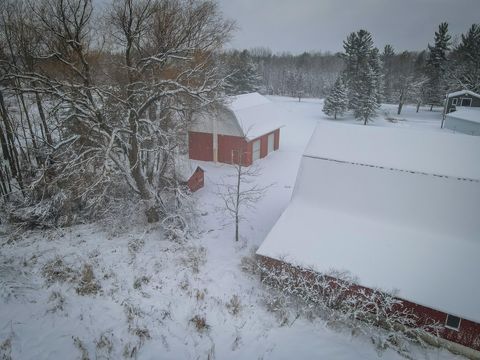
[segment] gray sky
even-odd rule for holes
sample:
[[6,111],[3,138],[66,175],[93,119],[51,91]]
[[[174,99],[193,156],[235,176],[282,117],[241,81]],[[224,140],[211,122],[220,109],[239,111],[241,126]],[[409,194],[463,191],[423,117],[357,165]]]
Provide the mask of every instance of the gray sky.
[[230,46],[236,48],[248,48],[260,46],[268,47],[275,51],[289,51],[298,54],[306,50],[327,51],[335,52],[342,50],[342,42],[350,32],[364,28],[372,33],[376,46],[381,48],[388,43],[392,44],[396,50],[418,50],[426,48],[428,43],[433,43],[434,32],[442,21],[448,21],[451,34],[459,34],[466,31],[472,23],[480,23],[480,0],[218,0],[224,15],[236,21],[239,28]]

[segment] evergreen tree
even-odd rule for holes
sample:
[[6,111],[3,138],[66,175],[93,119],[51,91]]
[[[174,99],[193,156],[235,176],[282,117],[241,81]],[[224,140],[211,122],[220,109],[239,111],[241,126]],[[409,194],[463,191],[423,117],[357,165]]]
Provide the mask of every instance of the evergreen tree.
[[348,104],[347,91],[343,79],[339,76],[329,94],[326,98],[324,104],[323,111],[326,115],[331,116],[335,119],[337,119],[337,115],[342,115],[347,110]]
[[347,88],[348,106],[353,112],[356,118],[363,121],[365,125],[374,117],[381,101],[382,83],[381,67],[378,49],[374,48],[371,35],[368,31],[360,30],[358,32],[350,34],[344,42],[345,53],[343,55],[346,65],[344,76]]
[[243,52],[234,51],[226,55],[226,75],[227,77],[225,86],[225,90],[228,95],[235,95],[249,93],[258,91],[260,88],[260,78],[255,65],[252,60],[248,50],[241,51]]
[[452,86],[455,90],[462,89],[467,89],[476,92],[480,92],[480,24],[473,24],[466,34],[462,34],[460,43],[453,52],[453,65],[450,73],[450,77],[452,81]]
[[440,24],[437,32],[435,32],[435,42],[434,46],[428,45],[429,52],[426,63],[426,74],[428,78],[425,88],[425,102],[430,105],[432,110],[434,105],[442,105],[447,89],[446,73],[447,59],[451,37],[448,33],[448,23],[445,22]]
[[391,103],[395,102],[394,94],[395,72],[394,74],[395,58],[395,54],[394,50],[392,46],[387,44],[384,48],[383,52],[380,57],[382,63],[383,73],[383,80],[384,78],[383,87],[383,95],[386,102]]
[[381,77],[379,71],[379,64],[378,51],[372,53],[370,61],[359,78],[358,86],[355,87],[354,100],[352,106],[355,119],[362,120],[365,126],[376,115],[376,111],[380,106],[380,97],[379,88],[381,87],[380,82]]

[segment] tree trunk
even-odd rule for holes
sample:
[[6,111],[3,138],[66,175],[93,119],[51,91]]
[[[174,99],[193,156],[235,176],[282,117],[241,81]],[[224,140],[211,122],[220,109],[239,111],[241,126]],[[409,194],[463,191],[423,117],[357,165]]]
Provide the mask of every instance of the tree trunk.
[[431,104],[430,111],[433,111],[433,104]]
[[[35,93],[36,102],[41,121],[43,130],[43,132],[45,135],[47,144],[50,146],[53,144],[52,138],[47,124],[45,115],[43,107],[39,93]],[[34,88],[36,86],[35,81],[33,84]]]
[[18,158],[18,152],[15,144],[13,130],[9,120],[8,111],[6,107],[4,101],[3,94],[0,90],[0,112],[2,116],[3,121],[5,125],[5,144],[8,149],[6,153],[3,153],[9,155],[8,161],[13,178],[16,178],[19,185],[23,191],[23,184],[22,175],[20,171],[20,164]]
[[398,106],[398,109],[397,114],[400,115],[403,107],[403,103],[401,101]]
[[365,117],[364,120],[364,125],[367,125],[368,119],[368,117]]
[[241,179],[242,167],[241,162],[243,161],[243,157],[241,155],[239,158],[239,164],[237,168],[238,172],[237,181],[237,187],[235,215],[235,240],[239,242],[239,218],[240,198],[240,193]]
[[400,115],[403,107],[403,93],[401,93],[399,100],[398,109],[397,111],[397,115]]
[[421,101],[417,102],[416,113],[418,113],[420,108],[421,102],[419,102]]
[[334,110],[334,118],[336,121],[337,117],[337,112],[338,111]]

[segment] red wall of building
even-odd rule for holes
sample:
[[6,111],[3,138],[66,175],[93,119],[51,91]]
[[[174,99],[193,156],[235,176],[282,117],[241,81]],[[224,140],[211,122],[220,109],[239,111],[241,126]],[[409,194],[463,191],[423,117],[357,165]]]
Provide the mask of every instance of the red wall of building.
[[260,146],[260,158],[265,158],[268,154],[268,136],[273,133],[274,135],[274,151],[279,149],[280,129],[275,130],[275,131],[268,133],[250,141],[249,144],[252,144],[252,149],[253,147],[253,142],[259,140],[261,141]]
[[264,135],[260,138],[261,142],[260,147],[260,158],[263,158],[267,156],[268,154],[268,134]]
[[[465,319],[461,319],[459,331],[446,328],[441,329],[438,335],[442,338],[462,345],[480,351],[480,324]],[[418,317],[417,324],[420,326],[431,322],[431,320],[437,321],[439,325],[444,325],[447,317],[447,313],[436,310],[420,305],[401,299],[403,307],[411,311]],[[263,264],[271,268],[276,267],[282,267],[286,266],[292,271],[293,275],[298,273],[298,268],[294,268],[288,264],[275,259],[263,256],[257,256]],[[311,271],[305,270],[300,270],[303,276],[308,279],[313,275]],[[365,288],[368,292],[369,289],[361,286],[355,286],[351,291],[358,291]]]
[[252,161],[251,148],[251,144],[246,142],[245,138],[234,136],[222,135],[218,135],[218,161],[224,163],[230,164],[239,162],[239,153],[242,153],[242,161],[244,166],[250,166]]
[[[250,166],[252,163],[252,158],[253,142],[257,140],[261,140],[260,151],[260,157],[262,158],[268,155],[268,135],[274,133],[274,150],[279,150],[280,132],[280,128],[274,131],[248,142],[243,138],[238,136],[218,135],[218,161],[224,163],[238,163],[239,159],[238,154],[239,150],[243,152],[243,166]],[[207,161],[213,161],[213,134],[197,132],[189,132],[189,159]]]
[[213,161],[213,135],[210,133],[193,132],[189,132],[189,158],[191,159],[205,161]]

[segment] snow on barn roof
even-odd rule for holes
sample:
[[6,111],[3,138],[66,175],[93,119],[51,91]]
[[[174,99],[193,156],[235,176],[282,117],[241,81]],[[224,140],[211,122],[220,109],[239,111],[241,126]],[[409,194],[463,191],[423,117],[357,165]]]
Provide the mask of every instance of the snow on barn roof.
[[355,163],[364,164],[443,176],[448,176],[480,180],[480,163],[479,159],[480,149],[479,139],[466,135],[437,132],[428,132],[398,128],[392,129],[370,126],[355,126],[344,124],[322,123],[316,130],[303,156],[311,156]]
[[447,98],[454,97],[467,94],[472,96],[480,98],[480,94],[478,94],[472,91],[468,90],[461,90],[451,93],[447,94]]
[[472,108],[458,107],[456,111],[451,112],[446,115],[448,117],[453,118],[470,121],[471,122],[480,123],[480,108]]
[[232,97],[229,105],[228,106],[234,113],[238,123],[242,129],[244,135],[249,141],[276,130],[284,125],[277,119],[280,119],[282,115],[275,104],[265,97],[257,93],[250,93]]
[[359,126],[355,125],[321,124],[317,128],[303,157],[291,201],[258,250],[258,254],[323,272],[333,269],[347,270],[358,277],[360,285],[385,289],[397,289],[400,298],[480,323],[480,284],[468,280],[480,272],[478,257],[480,250],[480,173],[478,158],[480,151],[480,139],[452,134]]
[[195,131],[209,133],[217,133],[222,135],[226,135],[244,137],[249,141],[271,132],[283,126],[279,120],[283,115],[277,107],[277,105],[265,97],[257,93],[251,93],[230,97],[227,101],[227,105],[217,104],[209,106],[206,111],[195,115],[195,118],[190,128],[191,131]]

